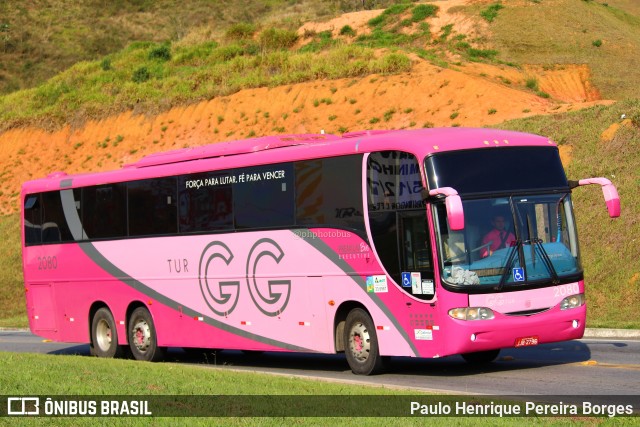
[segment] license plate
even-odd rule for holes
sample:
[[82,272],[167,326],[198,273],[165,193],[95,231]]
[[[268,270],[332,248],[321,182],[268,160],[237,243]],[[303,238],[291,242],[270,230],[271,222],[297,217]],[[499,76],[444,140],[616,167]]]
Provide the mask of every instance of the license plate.
[[530,337],[524,337],[516,339],[515,346],[515,347],[534,346],[539,344],[539,337],[537,336],[532,336]]

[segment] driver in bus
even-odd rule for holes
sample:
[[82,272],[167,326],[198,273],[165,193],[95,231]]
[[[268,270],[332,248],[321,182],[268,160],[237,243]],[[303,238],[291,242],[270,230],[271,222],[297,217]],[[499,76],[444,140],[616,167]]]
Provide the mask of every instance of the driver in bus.
[[492,221],[493,229],[485,235],[482,241],[482,246],[484,246],[481,252],[481,257],[484,258],[493,254],[497,250],[507,247],[510,247],[513,242],[515,242],[515,238],[514,234],[505,229],[506,221],[504,216],[499,214],[494,216]]

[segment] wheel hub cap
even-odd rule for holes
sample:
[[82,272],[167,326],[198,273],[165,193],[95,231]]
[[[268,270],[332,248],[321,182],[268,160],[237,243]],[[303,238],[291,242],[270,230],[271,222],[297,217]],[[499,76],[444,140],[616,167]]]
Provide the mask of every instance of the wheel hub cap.
[[370,351],[370,336],[368,331],[364,324],[360,323],[356,323],[351,329],[349,336],[349,344],[350,350],[355,358],[359,361],[363,362],[368,359]]
[[139,351],[144,352],[149,348],[151,339],[151,335],[149,326],[146,322],[142,321],[138,321],[133,328],[133,340],[136,347]]

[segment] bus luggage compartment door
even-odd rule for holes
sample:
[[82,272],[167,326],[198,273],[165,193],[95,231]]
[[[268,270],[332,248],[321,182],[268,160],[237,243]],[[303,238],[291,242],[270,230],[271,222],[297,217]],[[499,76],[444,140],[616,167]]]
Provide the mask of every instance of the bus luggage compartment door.
[[53,284],[32,284],[28,286],[27,300],[28,302],[28,314],[32,332],[36,333],[45,332],[57,332],[56,318],[56,311]]

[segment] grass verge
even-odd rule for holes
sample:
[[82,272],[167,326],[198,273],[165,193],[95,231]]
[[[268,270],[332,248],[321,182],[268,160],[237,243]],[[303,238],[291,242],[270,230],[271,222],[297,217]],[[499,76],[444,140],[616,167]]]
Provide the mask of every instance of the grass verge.
[[[178,403],[171,400],[171,396],[188,395],[186,410],[182,407],[181,414],[194,415],[203,408],[207,414],[217,410],[220,414],[254,413],[261,397],[282,396],[282,402],[301,407],[304,412],[305,397],[314,402],[325,402],[327,415],[338,414],[342,417],[234,417],[214,418],[128,417],[124,418],[104,417],[10,418],[11,425],[150,425],[172,425],[181,424],[188,420],[189,425],[209,425],[217,423],[228,425],[254,425],[275,426],[286,425],[407,426],[422,426],[425,422],[424,416],[410,417],[410,401],[431,398],[454,407],[456,398],[443,395],[437,396],[406,390],[394,390],[372,386],[319,381],[250,372],[240,372],[190,365],[180,365],[169,363],[155,364],[123,360],[101,359],[78,356],[58,356],[8,353],[0,353],[0,366],[12,366],[11,370],[5,371],[0,387],[0,394],[6,396],[97,396],[128,396],[130,400],[153,400],[153,396],[159,396],[170,406]],[[521,425],[561,425],[574,423],[574,417],[545,418],[541,417],[514,417],[500,418],[494,417],[429,417],[429,424],[434,426]],[[404,413],[408,416],[382,417],[358,417],[364,414]],[[212,403],[216,397],[232,396],[236,398],[223,400],[229,406],[217,407]],[[490,404],[489,400],[475,396],[469,398],[468,404]],[[356,412],[345,413],[344,408],[352,407],[356,403]],[[608,421],[598,418],[592,418],[593,422]],[[312,408],[316,414],[318,408]]]

